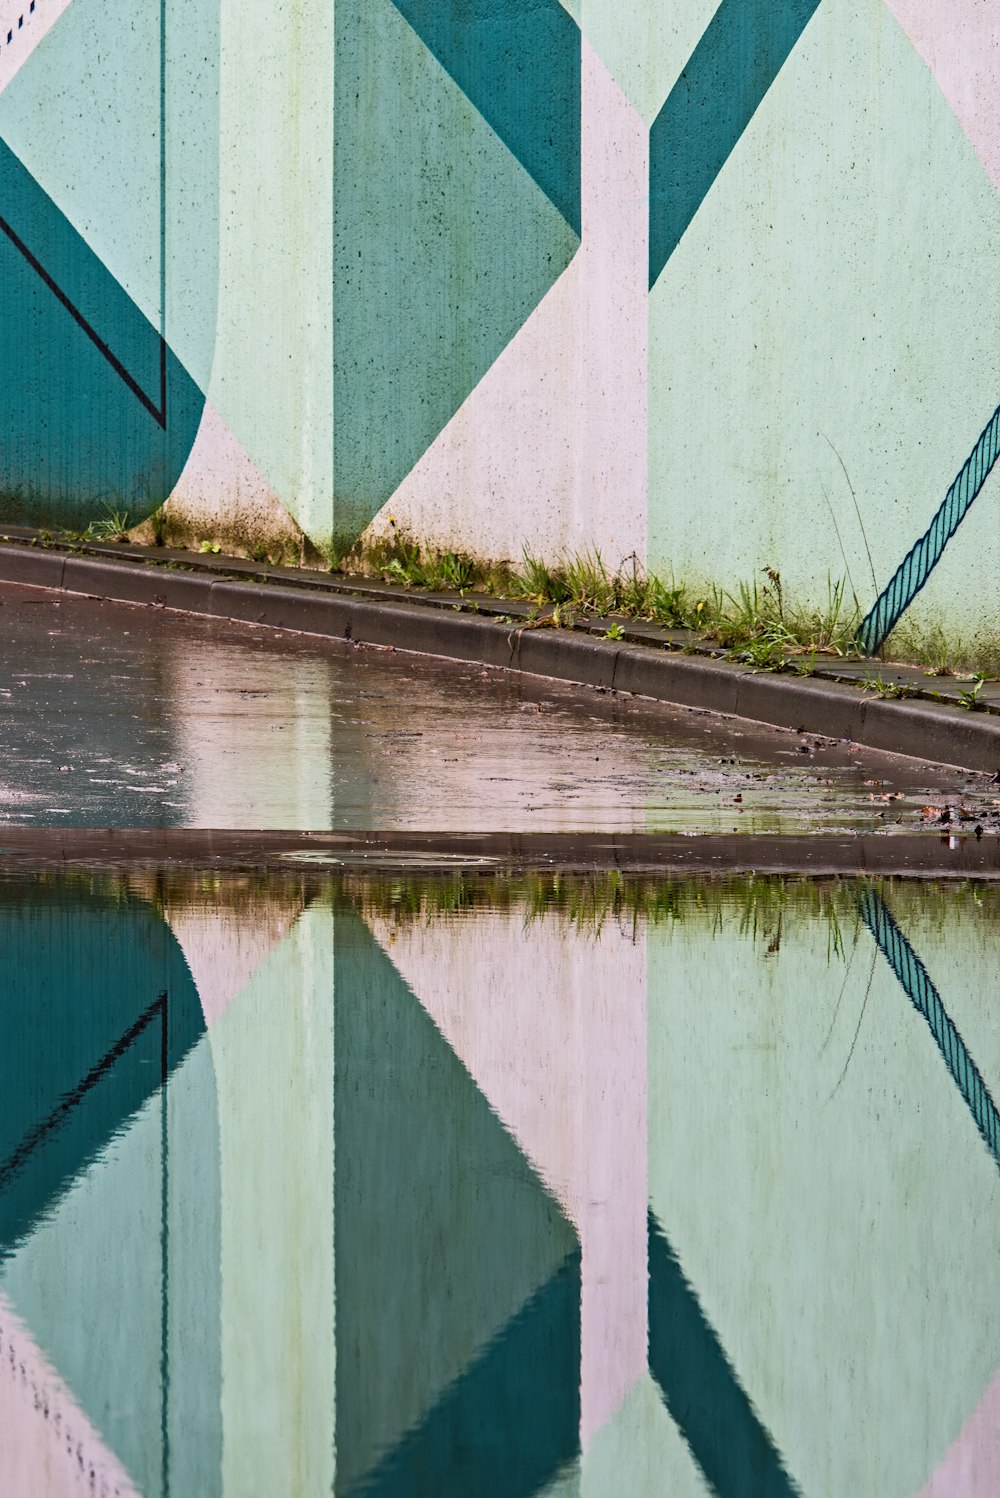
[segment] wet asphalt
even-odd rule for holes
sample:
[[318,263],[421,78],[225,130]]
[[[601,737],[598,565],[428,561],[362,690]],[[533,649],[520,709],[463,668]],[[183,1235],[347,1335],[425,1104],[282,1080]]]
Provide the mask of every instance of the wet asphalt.
[[942,821],[997,830],[1000,789],[989,777],[635,698],[256,626],[0,583],[0,826],[474,831],[756,833],[941,830]]

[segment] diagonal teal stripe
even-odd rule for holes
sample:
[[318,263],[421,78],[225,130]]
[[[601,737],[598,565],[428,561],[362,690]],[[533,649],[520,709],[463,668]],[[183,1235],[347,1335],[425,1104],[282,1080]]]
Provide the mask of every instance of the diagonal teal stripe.
[[380,1464],[348,1489],[350,1498],[469,1498],[533,1498],[579,1450],[581,1253],[578,1248],[569,1253],[553,1277],[534,1294],[473,1363],[444,1392],[421,1425],[409,1431]]
[[870,655],[878,650],[903,613],[923,587],[940,559],[948,542],[967,513],[1000,456],[1000,406],[980,434],[975,446],[953,482],[927,530],[909,551],[859,627],[858,640],[862,649]]
[[412,469],[569,263],[580,242],[577,234],[390,0],[336,0],[334,187],[334,543],[345,551]]
[[649,1312],[649,1366],[667,1408],[712,1491],[721,1498],[791,1498],[800,1491],[789,1475],[771,1435],[762,1423],[705,1314],[658,1220],[650,1209],[648,1214]]
[[954,1023],[948,1014],[937,990],[926,969],[879,895],[868,889],[860,901],[860,912],[877,945],[915,1008],[925,1019],[946,1065],[974,1120],[982,1138],[997,1164],[1000,1165],[1000,1115],[985,1082]]
[[581,37],[576,23],[558,0],[394,0],[395,6],[579,236],[581,225],[580,147],[581,111]]
[[723,0],[650,129],[650,216],[649,283],[652,287],[819,4],[819,0]]

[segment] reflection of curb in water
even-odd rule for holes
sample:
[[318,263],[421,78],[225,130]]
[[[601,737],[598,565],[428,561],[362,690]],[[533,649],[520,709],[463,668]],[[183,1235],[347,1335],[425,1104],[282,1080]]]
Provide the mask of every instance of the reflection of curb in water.
[[0,828],[0,870],[93,869],[149,870],[166,867],[173,869],[305,870],[318,866],[387,870],[479,868],[486,864],[524,870],[550,868],[567,872],[615,869],[622,873],[668,875],[725,875],[744,873],[814,877],[841,875],[1000,880],[1000,837],[943,838],[930,831],[892,834],[729,834],[538,832],[415,832],[403,830],[356,832],[305,832],[294,830],[133,829],[109,831],[98,828],[8,827]]

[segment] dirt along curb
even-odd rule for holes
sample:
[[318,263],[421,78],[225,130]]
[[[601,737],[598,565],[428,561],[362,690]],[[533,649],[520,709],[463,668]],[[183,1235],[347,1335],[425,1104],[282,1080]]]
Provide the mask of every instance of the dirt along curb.
[[713,656],[684,653],[670,640],[645,644],[601,638],[579,630],[538,627],[524,608],[495,599],[487,612],[473,600],[417,599],[398,588],[288,569],[264,569],[230,559],[133,550],[125,555],[108,548],[74,549],[32,544],[20,538],[0,545],[0,580],[110,600],[149,605],[484,665],[647,698],[856,743],[860,747],[887,751],[974,771],[1000,773],[1000,715],[918,698],[884,699],[842,681],[758,670]]
[[193,828],[119,829],[39,827],[4,827],[0,829],[0,864],[5,872],[52,870],[132,871],[141,866],[171,869],[369,874],[373,877],[404,874],[475,875],[532,871],[585,875],[613,870],[628,876],[723,878],[744,875],[775,877],[1000,881],[1000,839],[929,835],[925,832],[853,834],[686,835],[675,833],[466,833],[397,831],[346,832],[205,830]]

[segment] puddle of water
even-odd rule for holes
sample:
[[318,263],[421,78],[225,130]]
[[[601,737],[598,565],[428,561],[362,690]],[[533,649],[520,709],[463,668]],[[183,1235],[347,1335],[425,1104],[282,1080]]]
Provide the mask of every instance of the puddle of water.
[[0,1488],[4,1494],[274,1495],[532,1495],[788,1494],[971,1498],[1000,1491],[1000,1179],[1000,1036],[994,1012],[1000,890],[967,886],[745,879],[711,882],[542,875],[338,876],[319,869],[273,874],[42,875],[0,879],[0,990],[5,1008],[5,1064],[0,1106]]
[[[863,754],[852,745],[489,671],[199,618],[78,598],[26,597],[32,590],[0,584],[0,690],[6,694],[0,724],[0,823],[30,825],[356,830],[692,831],[718,834],[913,828],[926,823],[921,808],[953,802],[990,836],[1000,830],[1000,795],[989,779],[886,755]],[[62,627],[58,635],[39,627],[47,617]]]

